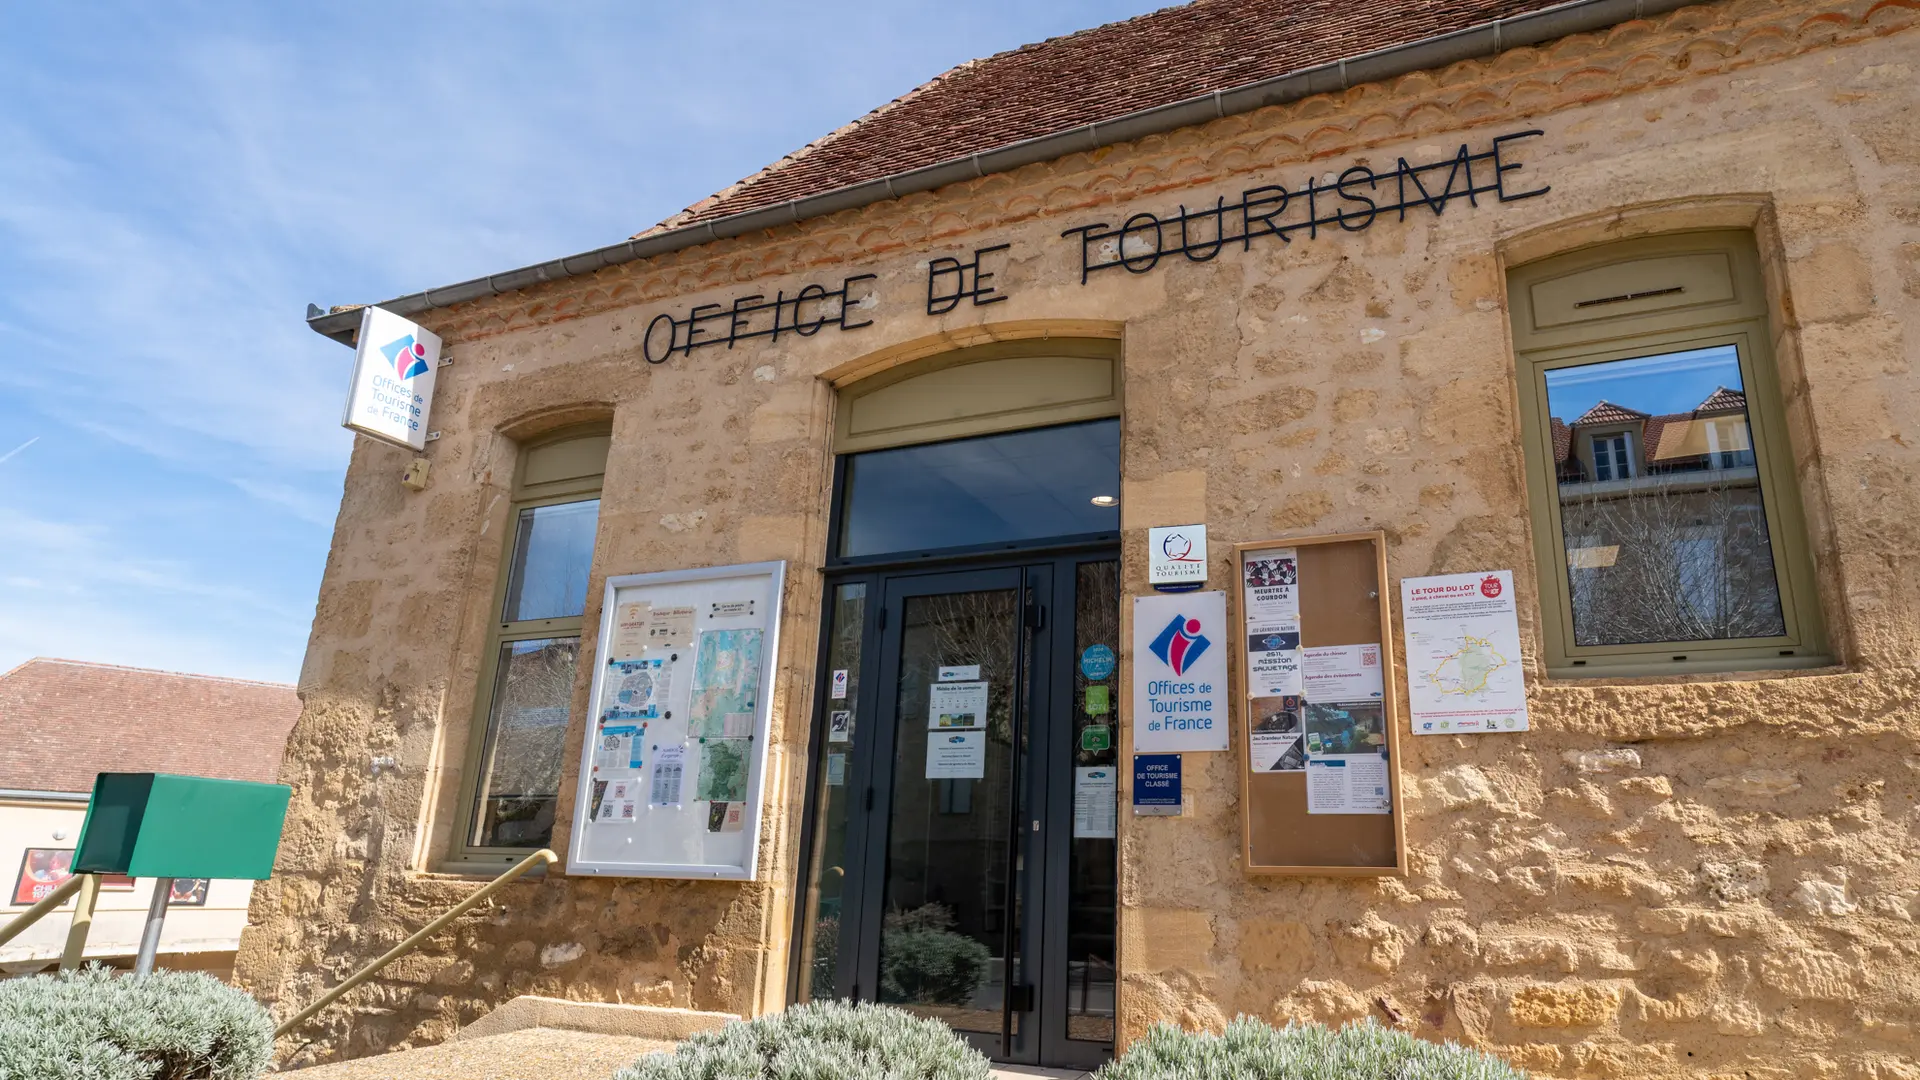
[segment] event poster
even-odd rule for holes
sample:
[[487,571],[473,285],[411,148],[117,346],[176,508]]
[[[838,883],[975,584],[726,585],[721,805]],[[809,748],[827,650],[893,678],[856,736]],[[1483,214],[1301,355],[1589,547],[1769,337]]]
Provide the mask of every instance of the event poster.
[[1529,727],[1516,604],[1510,570],[1403,579],[1401,584],[1412,731],[1418,735],[1527,731]]
[[937,682],[930,685],[929,694],[928,727],[933,730],[956,729],[977,729],[986,727],[989,683],[985,681],[966,681],[962,682]]
[[634,775],[641,768],[644,736],[642,727],[631,724],[605,725],[600,730],[594,757],[594,775],[602,780]]
[[692,644],[695,615],[695,607],[684,605],[652,608],[646,632],[646,642],[649,647],[688,646]]
[[1383,673],[1380,644],[1325,646],[1305,649],[1302,666],[1304,694],[1309,701],[1359,701],[1380,699],[1383,695]]
[[1388,748],[1383,701],[1322,703],[1307,701],[1304,711],[1308,814],[1390,814],[1392,809],[1389,785]]
[[650,789],[649,804],[657,806],[679,806],[682,802],[682,784],[685,770],[686,746],[671,746],[658,750],[652,769],[652,783]]
[[1248,692],[1256,696],[1279,695],[1300,695],[1303,690],[1303,659],[1300,645],[1301,635],[1297,628],[1247,633],[1247,670]]
[[1257,772],[1296,772],[1305,768],[1303,701],[1298,695],[1255,697],[1251,702],[1248,745],[1251,769]]
[[649,645],[648,634],[651,624],[652,604],[643,600],[618,604],[615,615],[612,641],[607,653],[609,660],[627,660],[640,658]]
[[1245,557],[1243,576],[1245,612],[1249,631],[1290,628],[1297,633],[1300,615],[1298,585],[1298,565],[1296,549],[1284,548],[1265,551]]

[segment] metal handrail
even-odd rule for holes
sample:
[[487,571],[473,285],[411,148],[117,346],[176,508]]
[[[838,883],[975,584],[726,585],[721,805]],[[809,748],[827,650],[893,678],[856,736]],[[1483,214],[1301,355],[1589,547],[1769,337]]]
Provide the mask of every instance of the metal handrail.
[[348,992],[365,982],[380,970],[400,957],[412,951],[429,937],[518,877],[538,865],[545,866],[559,861],[557,855],[549,849],[541,849],[528,856],[513,867],[441,915],[386,953],[329,991],[317,1001],[275,1029],[274,1036],[276,1040],[294,1030]]
[[4,945],[54,909],[58,908],[67,898],[80,889],[82,885],[91,875],[74,875],[58,886],[46,896],[4,926],[0,928],[0,945]]

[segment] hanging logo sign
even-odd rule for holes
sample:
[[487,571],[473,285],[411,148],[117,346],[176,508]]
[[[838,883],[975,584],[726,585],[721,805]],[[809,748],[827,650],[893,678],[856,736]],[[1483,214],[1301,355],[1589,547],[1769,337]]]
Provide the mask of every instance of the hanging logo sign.
[[1226,608],[1224,592],[1214,591],[1188,595],[1135,597],[1133,613],[1133,747],[1140,752],[1225,751],[1228,745],[1228,712]]
[[345,428],[394,444],[420,450],[425,446],[429,413],[442,343],[440,337],[401,317],[378,307],[364,307],[357,342],[355,361],[342,422]]
[[1151,528],[1148,535],[1149,583],[1158,590],[1171,592],[1195,590],[1205,584],[1207,573],[1206,527],[1202,524]]

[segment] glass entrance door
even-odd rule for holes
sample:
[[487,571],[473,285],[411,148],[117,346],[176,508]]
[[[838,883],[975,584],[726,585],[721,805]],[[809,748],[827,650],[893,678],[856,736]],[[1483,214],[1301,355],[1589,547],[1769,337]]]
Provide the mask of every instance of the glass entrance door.
[[1110,557],[1069,556],[943,573],[883,574],[835,588],[820,731],[809,891],[802,918],[798,998],[847,997],[884,1002],[945,1021],[995,1059],[1049,1065],[1095,1066],[1111,1054],[1114,1010],[1115,822],[1118,793],[1112,710],[1118,626],[1118,564]]

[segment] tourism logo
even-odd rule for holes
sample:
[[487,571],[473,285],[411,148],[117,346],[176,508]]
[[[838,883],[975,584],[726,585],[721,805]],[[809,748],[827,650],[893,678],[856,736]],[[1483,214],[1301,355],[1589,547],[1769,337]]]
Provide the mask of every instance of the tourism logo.
[[1175,532],[1164,537],[1161,545],[1164,558],[1173,562],[1201,562],[1205,560],[1192,557],[1193,540],[1181,533]]
[[1488,598],[1498,598],[1502,592],[1502,583],[1496,575],[1487,575],[1481,581],[1479,587],[1482,594]]
[[1210,645],[1210,640],[1201,633],[1202,627],[1199,620],[1176,615],[1150,645],[1153,654],[1172,669],[1176,676],[1185,674]]
[[426,346],[415,339],[414,335],[408,334],[379,348],[382,353],[392,365],[398,378],[404,381],[427,372],[428,366],[425,359],[427,352]]

